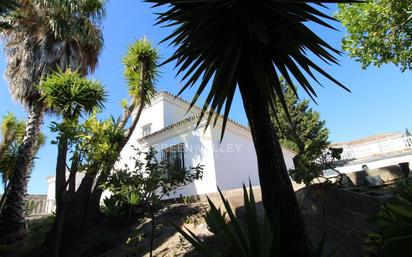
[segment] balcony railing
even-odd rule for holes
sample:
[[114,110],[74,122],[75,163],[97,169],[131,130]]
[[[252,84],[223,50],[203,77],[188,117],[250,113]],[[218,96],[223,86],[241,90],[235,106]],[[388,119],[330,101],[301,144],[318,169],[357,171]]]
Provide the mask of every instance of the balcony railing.
[[349,160],[358,159],[376,156],[382,155],[390,153],[403,152],[412,151],[412,136],[408,137],[383,140],[375,142],[367,143],[361,145],[351,146],[346,147],[348,148],[343,147],[343,152],[341,155],[342,160]]

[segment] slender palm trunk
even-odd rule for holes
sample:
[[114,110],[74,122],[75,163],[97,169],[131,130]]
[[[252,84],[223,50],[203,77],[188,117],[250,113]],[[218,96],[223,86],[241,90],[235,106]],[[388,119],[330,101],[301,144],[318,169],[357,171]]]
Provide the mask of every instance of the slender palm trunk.
[[8,191],[9,191],[11,187],[11,183],[8,182],[4,190],[4,192],[1,198],[0,203],[0,216],[1,214],[7,197]]
[[[106,179],[108,175],[114,168],[114,166],[117,160],[113,160],[112,164],[111,164],[109,169],[102,172],[96,182],[96,186],[95,186],[91,196],[90,201],[87,218],[94,219],[101,217],[100,204],[100,200],[103,190],[100,186]],[[124,148],[128,142],[135,129],[140,118],[143,110],[145,106],[145,101],[141,100],[136,114],[122,141],[119,145],[117,151],[117,156],[119,156]],[[141,78],[141,82],[140,99],[145,99],[147,93],[144,86],[146,75],[147,69],[147,65],[146,60],[141,60],[141,72],[140,74]],[[119,127],[123,129],[136,107],[135,102],[131,106],[124,111]]]
[[278,230],[280,234],[280,256],[307,257],[313,256],[311,243],[307,235],[304,222],[300,212],[296,197],[285,164],[281,147],[275,132],[269,111],[269,104],[261,100],[267,98],[263,92],[259,92],[259,88],[256,86],[256,81],[251,74],[250,69],[241,75],[243,75],[239,82],[240,91],[243,101],[244,106],[251,130],[257,156],[258,166],[258,170],[262,194],[262,199],[265,210],[271,222],[273,227],[278,226]]
[[67,149],[68,141],[64,133],[61,133],[58,148],[58,153],[56,167],[55,195],[56,205],[56,216],[54,224],[52,229],[50,232],[48,240],[49,240],[49,256],[54,257],[58,257],[59,255],[62,236],[63,230],[63,225],[65,214],[66,199],[65,199],[67,183],[66,182],[66,169]]
[[57,215],[60,211],[60,206],[64,196],[64,194],[66,190],[66,170],[67,148],[67,143],[68,145],[67,139],[64,134],[63,132],[60,136],[60,138],[58,146],[58,153],[56,167],[56,178],[55,187],[56,209],[56,213]]
[[26,230],[25,211],[25,197],[27,193],[27,187],[30,170],[33,162],[35,151],[37,141],[43,116],[43,109],[41,105],[37,103],[33,103],[29,106],[28,115],[28,122],[22,144],[20,146],[18,150],[18,158],[9,183],[11,184],[7,197],[3,211],[0,217],[0,241],[12,243],[22,238]]
[[150,205],[149,208],[149,210],[151,218],[151,227],[150,244],[150,251],[149,256],[152,257],[153,255],[153,249],[154,237],[156,224],[155,221],[155,217],[154,213],[153,206]]

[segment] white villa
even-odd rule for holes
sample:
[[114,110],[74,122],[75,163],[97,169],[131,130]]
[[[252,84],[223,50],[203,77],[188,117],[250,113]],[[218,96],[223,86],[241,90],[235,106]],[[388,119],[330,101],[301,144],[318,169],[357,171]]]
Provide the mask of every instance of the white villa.
[[[229,119],[227,124],[224,139],[220,141],[222,118],[220,117],[215,127],[211,126],[205,129],[206,120],[201,121],[198,127],[196,126],[201,108],[194,106],[190,111],[188,102],[167,92],[158,92],[151,103],[143,111],[135,130],[120,156],[119,167],[129,163],[132,168],[133,157],[136,153],[132,146],[144,151],[152,147],[158,152],[158,159],[173,161],[177,158],[182,161],[181,165],[186,168],[193,167],[199,164],[204,165],[203,178],[188,185],[178,190],[171,198],[183,196],[200,195],[217,192],[217,187],[224,191],[241,187],[243,183],[247,184],[250,178],[252,185],[259,185],[256,156],[252,139],[249,128]],[[348,142],[336,143],[330,146],[343,148],[341,165],[336,168],[342,173],[353,174],[364,169],[365,165],[372,170],[402,163],[412,163],[412,137],[407,129],[405,132],[385,133]],[[55,177],[48,177],[47,211],[52,211],[54,200]],[[294,169],[293,157],[297,154],[283,147],[284,160],[288,169]],[[80,184],[83,174],[79,173],[76,183]],[[305,185],[294,184],[295,191]],[[337,175],[333,171],[331,175]]]
[[[120,161],[117,165],[121,167],[126,163],[131,165],[133,161],[131,157],[136,154],[133,146],[143,151],[152,146],[158,153],[158,159],[165,158],[169,161],[177,157],[185,168],[193,167],[199,164],[204,165],[203,178],[178,190],[171,198],[183,196],[198,195],[217,192],[217,186],[222,190],[228,190],[242,187],[243,183],[247,184],[250,178],[252,185],[259,185],[256,154],[249,128],[229,119],[227,123],[224,138],[220,143],[222,117],[214,128],[211,124],[205,131],[205,119],[196,127],[201,109],[195,106],[188,112],[188,102],[167,92],[158,92],[150,104],[143,111],[136,127],[128,143],[122,151]],[[287,168],[290,169],[294,168],[293,157],[297,154],[283,147],[283,152]],[[48,187],[47,199],[54,199],[55,177],[47,177]],[[78,177],[75,182],[80,183],[82,177]]]
[[[121,154],[121,163],[131,162],[130,158],[134,153],[132,145],[144,150],[151,146],[158,152],[159,157],[171,161],[170,158],[178,158],[186,168],[200,164],[204,165],[203,178],[177,191],[174,197],[204,194],[217,192],[217,186],[222,190],[240,188],[243,183],[247,184],[250,178],[252,185],[259,185],[256,156],[250,130],[246,127],[232,120],[228,120],[223,140],[220,142],[222,117],[214,128],[211,124],[205,131],[205,119],[196,127],[200,111],[199,107],[193,107],[188,113],[189,104],[188,102],[167,92],[160,92],[155,96],[150,105],[145,108],[142,113],[136,128],[128,144]],[[288,169],[294,168],[293,161],[294,153],[287,149],[282,149]]]

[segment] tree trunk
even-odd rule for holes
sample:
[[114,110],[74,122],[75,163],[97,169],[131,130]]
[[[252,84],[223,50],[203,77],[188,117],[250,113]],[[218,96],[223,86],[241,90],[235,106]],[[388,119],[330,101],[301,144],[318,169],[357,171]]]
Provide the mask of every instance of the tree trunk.
[[60,211],[60,206],[63,199],[64,194],[66,190],[66,169],[67,149],[67,145],[68,143],[64,133],[61,133],[59,142],[58,147],[58,151],[56,167],[56,174],[55,189],[56,211],[56,215],[58,215]]
[[6,188],[5,186],[4,192],[1,198],[0,203],[0,216],[1,214],[3,209],[7,196],[9,189],[10,191],[11,183],[7,183]]
[[[146,60],[141,60],[141,85],[140,96],[141,100],[136,115],[127,131],[123,140],[119,145],[117,151],[118,151],[117,156],[119,156],[124,148],[128,142],[136,127],[146,103],[142,100],[146,98],[147,93],[144,86],[145,79],[145,75],[147,70],[147,65]],[[103,190],[99,187],[106,179],[109,173],[113,170],[117,160],[114,160],[111,166],[110,170],[104,171],[101,173],[97,181],[91,196],[89,206],[87,217],[90,219],[95,219],[101,217],[100,204],[100,200]],[[120,128],[124,128],[130,116],[135,109],[135,102],[123,112],[123,116],[119,125]]]
[[18,150],[18,155],[15,168],[13,170],[13,175],[10,180],[10,189],[8,193],[3,212],[1,213],[0,220],[0,241],[3,242],[12,243],[22,238],[26,230],[25,211],[25,197],[27,193],[27,187],[29,175],[29,172],[32,166],[37,141],[43,116],[43,109],[39,103],[33,103],[29,106],[28,115],[28,120],[23,141]]
[[104,215],[101,210],[100,207],[100,201],[103,191],[103,189],[99,186],[104,182],[105,182],[108,176],[110,171],[103,171],[99,176],[96,181],[96,185],[95,185],[90,197],[87,213],[87,220],[92,220],[96,221],[100,220],[103,216]]
[[53,227],[49,233],[47,240],[48,256],[55,257],[59,256],[63,230],[63,226],[65,217],[66,197],[66,190],[67,186],[66,179],[66,170],[67,148],[68,143],[64,133],[61,133],[59,142],[58,147],[58,151],[56,167],[55,195],[56,207],[56,215]]
[[282,150],[272,122],[269,110],[269,104],[263,100],[267,98],[264,92],[260,92],[255,79],[250,74],[253,69],[250,67],[242,73],[239,83],[239,87],[250,128],[257,156],[258,170],[262,195],[262,199],[265,210],[271,222],[273,228],[277,227],[280,237],[279,248],[280,246],[280,256],[307,257],[313,256],[312,246],[306,232],[305,226],[287,170],[284,160]]

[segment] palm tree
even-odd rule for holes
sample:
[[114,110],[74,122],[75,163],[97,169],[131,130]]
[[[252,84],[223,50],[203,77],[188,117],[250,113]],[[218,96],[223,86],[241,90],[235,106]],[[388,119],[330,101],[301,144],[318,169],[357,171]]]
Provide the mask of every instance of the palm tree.
[[[24,135],[25,129],[26,124],[24,120],[19,120],[13,113],[9,113],[2,118],[1,128],[0,156],[0,169],[1,179],[4,187],[4,191],[0,201],[0,214],[2,210],[6,199],[7,193],[10,188],[10,184],[9,182],[13,175],[13,170],[16,164],[18,155],[18,148],[22,141]],[[35,154],[45,142],[45,136],[41,133],[39,136],[38,144],[36,147]]]
[[133,121],[126,134],[123,145],[120,150],[121,151],[126,143],[127,143],[131,135],[134,130],[144,108],[149,103],[156,91],[155,85],[158,75],[158,65],[159,55],[157,49],[153,48],[149,40],[144,37],[137,41],[129,47],[127,54],[123,59],[124,69],[124,76],[128,82],[129,90],[129,94],[132,98],[132,102],[130,106],[126,108],[121,120],[120,127],[124,127],[127,121],[137,106],[139,107],[133,119]]
[[103,102],[106,100],[107,94],[102,85],[97,81],[91,81],[84,78],[76,71],[72,71],[68,68],[65,72],[59,71],[47,76],[45,80],[40,84],[39,88],[41,93],[40,100],[48,110],[62,116],[63,120],[59,130],[59,140],[56,170],[56,214],[58,214],[65,189],[66,180],[65,176],[66,170],[66,166],[68,141],[70,137],[70,131],[72,127],[77,125],[80,117],[86,114],[92,113],[95,108],[103,109]]
[[51,256],[58,256],[60,246],[64,217],[65,198],[67,193],[66,172],[66,166],[68,146],[69,139],[75,135],[71,132],[78,124],[79,118],[87,114],[91,114],[96,108],[100,109],[103,108],[103,102],[106,100],[107,94],[103,87],[98,81],[94,81],[83,78],[78,72],[67,69],[65,72],[59,71],[47,76],[45,80],[40,84],[39,89],[41,92],[40,100],[48,110],[62,116],[63,122],[59,125],[58,150],[56,170],[56,186],[55,190],[56,196],[56,217],[53,232],[53,238]]
[[271,120],[271,111],[276,111],[272,103],[278,95],[284,109],[286,107],[279,78],[281,74],[295,92],[294,80],[312,97],[317,96],[306,75],[316,81],[314,70],[341,87],[346,88],[308,58],[306,53],[311,52],[322,60],[329,64],[338,63],[333,54],[339,53],[306,26],[304,22],[313,22],[325,27],[332,28],[325,20],[333,20],[318,9],[323,3],[340,2],[356,2],[348,0],[212,0],[145,0],[163,8],[158,17],[158,24],[178,27],[164,39],[177,48],[174,53],[165,63],[177,61],[178,73],[183,73],[184,86],[179,93],[201,80],[192,102],[192,106],[211,81],[210,88],[200,118],[207,112],[209,125],[215,113],[223,113],[224,119],[222,133],[222,138],[236,89],[240,91],[256,151],[258,163],[258,169],[264,206],[273,226],[278,219],[280,238],[280,256],[313,256],[312,249],[284,161],[281,148]]
[[45,108],[39,100],[40,94],[36,87],[45,76],[60,67],[63,71],[68,68],[77,69],[81,75],[86,75],[95,69],[103,43],[100,25],[105,13],[104,0],[86,0],[82,1],[70,0],[65,1],[57,0],[19,0],[17,8],[6,17],[0,17],[0,21],[7,20],[11,27],[0,32],[4,40],[7,62],[6,77],[12,96],[26,107],[28,114],[26,130],[22,143],[19,148],[17,164],[14,170],[9,193],[6,201],[4,210],[0,218],[0,240],[11,242],[23,237],[25,229],[25,213],[24,200],[27,190],[28,172],[34,157],[34,152]]
[[[130,105],[125,107],[117,129],[124,130],[126,125],[133,113],[132,121],[130,125],[126,130],[123,138],[119,144],[115,144],[117,154],[113,154],[116,158],[110,160],[106,170],[102,171],[97,181],[97,185],[104,181],[109,173],[113,169],[118,157],[132,135],[139,120],[144,107],[149,103],[156,91],[155,85],[158,75],[158,66],[159,57],[158,50],[152,46],[151,42],[146,38],[144,37],[129,46],[127,54],[123,59],[124,71],[124,77],[128,83],[129,95],[132,99]],[[92,193],[89,214],[92,217],[97,217],[100,213],[100,199],[103,191],[101,187],[95,187]]]
[[[144,38],[137,41],[129,47],[128,52],[123,61],[125,67],[124,74],[129,86],[129,94],[132,99],[130,105],[124,104],[125,110],[119,122],[115,121],[109,122],[110,126],[105,125],[101,123],[103,135],[95,135],[96,137],[103,136],[105,141],[111,146],[111,149],[105,153],[93,155],[88,161],[86,174],[76,192],[68,199],[67,204],[62,232],[62,242],[59,250],[54,249],[52,254],[56,255],[63,249],[70,247],[70,243],[74,238],[81,226],[82,230],[89,220],[98,221],[102,216],[100,209],[100,200],[103,190],[99,185],[106,181],[107,177],[118,159],[120,153],[128,141],[134,130],[145,105],[149,103],[155,91],[155,84],[158,72],[158,52],[147,39]],[[133,115],[133,118],[128,128],[126,129],[128,122]],[[54,236],[51,232],[50,236]]]

